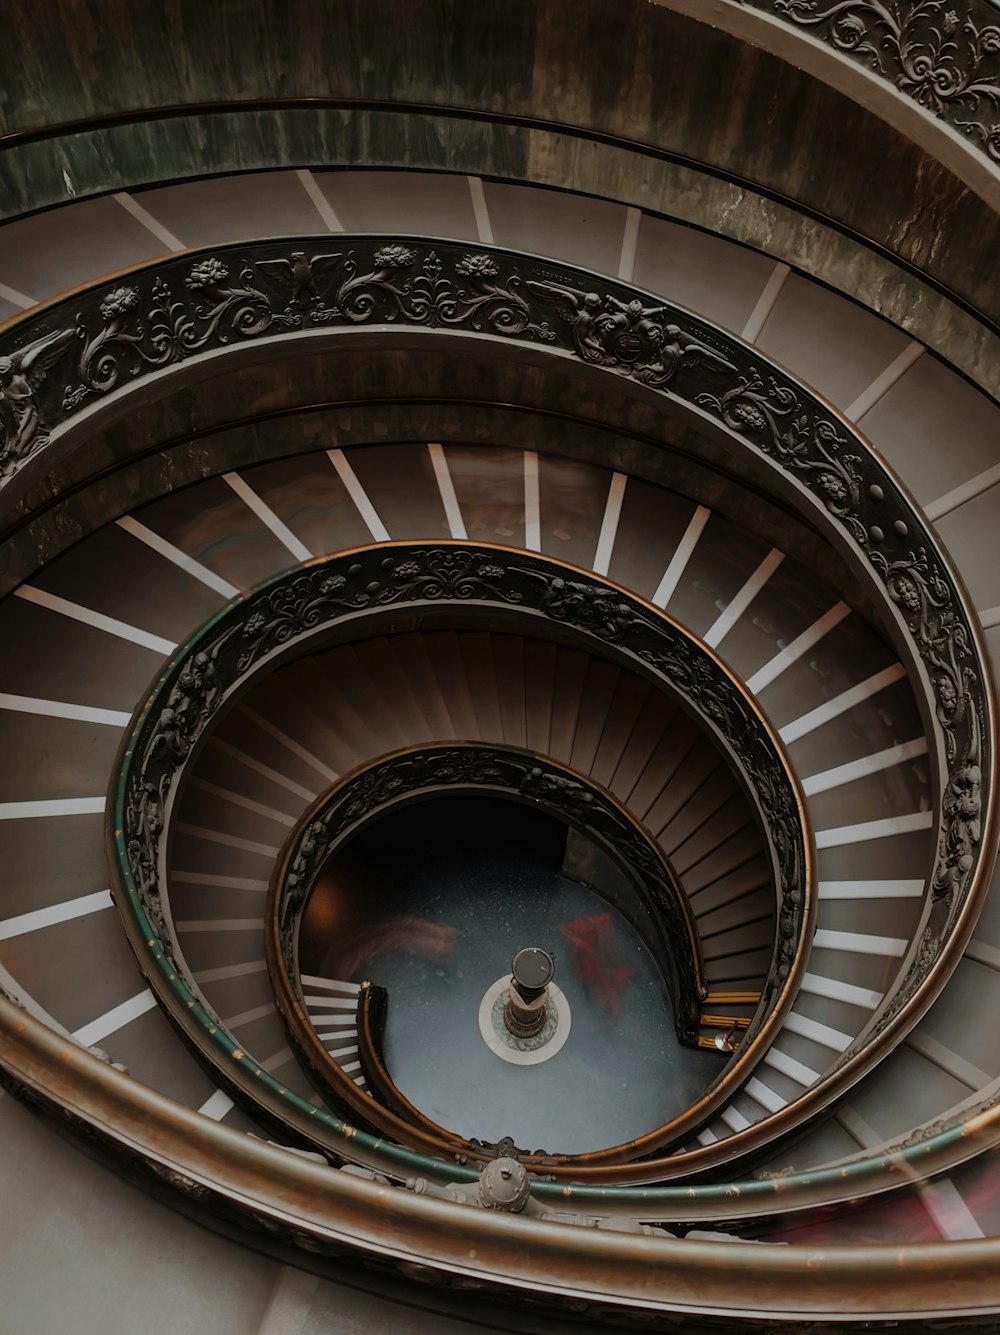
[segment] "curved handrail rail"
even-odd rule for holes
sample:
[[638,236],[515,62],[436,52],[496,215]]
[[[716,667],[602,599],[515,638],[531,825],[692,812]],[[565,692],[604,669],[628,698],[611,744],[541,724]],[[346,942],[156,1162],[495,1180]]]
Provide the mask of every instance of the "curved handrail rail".
[[[299,1100],[259,1068],[201,1002],[182,965],[162,887],[167,886],[166,841],[174,797],[196,752],[226,700],[281,656],[315,647],[316,640],[403,608],[428,618],[457,608],[552,625],[630,664],[679,700],[726,752],[760,820],[776,889],[776,929],[771,969],[754,1021],[723,1079],[682,1115],[609,1155],[652,1153],[700,1123],[748,1076],[794,998],[805,963],[815,909],[814,871],[803,799],[778,739],[751,697],[715,655],[665,614],[597,576],[527,553],[455,540],[448,542],[382,544],[315,561],[274,577],[248,597],[230,604],[175,653],[125,740],[109,814],[108,849],[126,930],[148,979],[186,1036],[227,1081],[258,1102],[263,1091],[340,1142],[343,1124]],[[293,859],[287,875],[304,879],[322,840],[321,832],[305,853],[310,826],[298,832],[301,867]],[[611,1172],[598,1153],[573,1158],[574,1165],[589,1161],[591,1173]],[[672,897],[661,907],[680,911],[680,903]],[[569,1173],[558,1158],[549,1171]],[[642,1167],[646,1178],[656,1171],[652,1161]],[[384,1145],[379,1152],[390,1156],[399,1148]],[[682,994],[694,995],[694,977]],[[681,923],[671,933],[682,939]],[[427,1147],[448,1154],[449,1147]]]
[[[344,1107],[363,1125],[406,1140],[406,1128],[386,1120],[325,1050],[305,1009],[298,965],[298,938],[303,914],[324,867],[345,841],[382,813],[427,794],[480,792],[505,795],[549,813],[591,837],[629,876],[647,916],[645,924],[630,920],[653,957],[665,985],[680,1043],[696,1044],[705,990],[698,933],[690,907],[669,863],[651,837],[614,797],[588,778],[548,758],[498,744],[451,742],[410,748],[358,767],[319,797],[299,819],[286,840],[272,876],[265,918],[267,961],[278,1005],[294,1044],[315,1078],[332,1092],[335,1106]],[[398,1092],[381,1102],[389,1111],[417,1124],[424,1145],[443,1153],[455,1149],[470,1159],[478,1156],[475,1144],[422,1116],[411,1117],[412,1105]],[[760,1006],[747,1036],[755,1040],[768,1013]],[[368,983],[362,985],[358,1032],[372,989]],[[569,1160],[568,1155],[545,1156],[548,1167]],[[573,1156],[574,1162],[600,1160],[597,1156]],[[744,1079],[750,1074],[748,1053],[743,1061]],[[397,1103],[405,1104],[406,1112],[398,1114]],[[647,939],[650,924],[656,939]]]
[[388,994],[385,989],[365,981],[361,986],[357,1018],[358,1042],[358,1056],[367,1084],[381,1104],[395,1114],[431,1133],[440,1130],[401,1093],[388,1070],[383,1055],[388,1005]]
[[[987,1315],[1000,1308],[1000,1239],[940,1243],[846,1246],[744,1245],[636,1235],[482,1210],[414,1191],[332,1170],[203,1117],[131,1078],[40,1023],[0,992],[0,1067],[5,1085],[86,1149],[147,1189],[169,1196],[203,1223],[230,1232],[244,1228],[255,1246],[303,1249],[312,1264],[348,1250],[367,1261],[420,1269],[426,1282],[446,1284],[456,1274],[510,1297],[525,1289],[559,1303],[585,1301],[602,1313],[621,1305],[633,1311],[690,1313],[743,1320],[765,1317],[816,1318]],[[642,1194],[637,1215],[669,1219],[668,1198],[677,1202],[676,1218],[699,1218],[691,1207],[700,1195],[729,1201],[737,1214],[747,1213],[743,1190],[750,1192],[753,1210],[763,1214],[791,1179],[778,1183],[672,1188]],[[556,1209],[587,1207],[587,1200],[574,1190],[538,1182],[532,1190]],[[894,1172],[933,1171],[934,1159],[921,1147],[897,1155]],[[967,1132],[984,1148],[1000,1140],[1000,1107]],[[864,1189],[861,1174],[850,1185]]]
[[[87,402],[100,403],[149,377],[238,345],[323,335],[326,330],[406,327],[430,337],[455,331],[556,352],[660,395],[771,467],[788,495],[837,543],[878,594],[904,654],[921,679],[939,786],[936,815],[937,853],[916,939],[872,1034],[848,1047],[834,1078],[850,1082],[916,1022],[942,986],[978,914],[996,841],[995,719],[981,634],[959,578],[903,486],[851,423],[751,347],[671,304],[600,276],[490,248],[411,239],[337,237],[344,250],[329,252],[329,235],[320,241],[261,242],[190,253],[138,270],[110,291],[92,288],[0,333],[0,352],[32,360],[33,384],[15,440],[1,454],[15,467],[47,447]],[[76,383],[59,392],[53,370],[74,340],[65,318],[72,309],[79,351]]]

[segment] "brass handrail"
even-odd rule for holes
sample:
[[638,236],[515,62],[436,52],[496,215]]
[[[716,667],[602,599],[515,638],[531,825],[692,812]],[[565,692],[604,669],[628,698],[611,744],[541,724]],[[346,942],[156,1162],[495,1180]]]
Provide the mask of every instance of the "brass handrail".
[[388,995],[385,989],[366,981],[361,986],[357,1019],[359,1061],[367,1083],[374,1096],[384,1106],[413,1125],[424,1126],[425,1130],[436,1132],[440,1129],[403,1095],[389,1073],[383,1055],[385,1026],[387,1017]]
[[[664,613],[604,579],[534,554],[454,540],[433,543],[383,543],[318,560],[270,579],[249,597],[223,610],[175,654],[122,746],[116,790],[108,806],[108,847],[125,927],[151,984],[190,1041],[245,1098],[274,1097],[292,1107],[299,1102],[243,1052],[215,1017],[198,1004],[196,990],[187,982],[165,919],[160,887],[167,883],[163,836],[174,791],[227,692],[243,685],[258,665],[297,650],[338,622],[418,605],[425,616],[449,607],[491,609],[494,616],[547,619],[581,642],[592,641],[673,692],[727,751],[757,811],[771,859],[778,898],[774,962],[753,1026],[720,1081],[681,1115],[624,1145],[554,1162],[552,1174],[618,1182],[678,1174],[701,1149],[637,1162],[701,1125],[752,1072],[793,1000],[805,965],[815,908],[813,860],[804,801],[779,739],[745,688],[715,654]],[[311,1108],[300,1110],[317,1134],[331,1134],[339,1145],[342,1131]],[[362,1121],[392,1119],[370,1107],[353,1109]],[[357,1088],[344,1092],[354,1108]],[[399,1152],[379,1141],[381,1154]],[[450,1138],[437,1152],[452,1154]]]
[[[448,1285],[456,1274],[511,1302],[527,1290],[535,1304],[593,1303],[595,1312],[684,1313],[741,1322],[771,1316],[815,1320],[989,1315],[1000,1307],[1000,1239],[896,1245],[831,1246],[756,1245],[625,1234],[517,1215],[503,1215],[327,1168],[202,1116],[131,1078],[45,1026],[0,993],[0,1067],[5,1085],[86,1149],[150,1191],[168,1195],[178,1207],[223,1232],[240,1231],[256,1248],[302,1249],[304,1264],[321,1267],[325,1259],[353,1250],[361,1261],[419,1270],[426,1283]],[[981,1147],[1000,1141],[999,1107],[969,1130]],[[580,1209],[576,1193],[552,1186],[553,1209]],[[761,1191],[754,1182],[712,1189],[738,1203],[742,1189]],[[690,1198],[698,1189],[677,1188],[672,1195]]]
[[[344,839],[381,811],[423,791],[421,785],[462,792],[489,785],[489,791],[518,793],[522,787],[536,807],[547,809],[606,843],[633,875],[656,876],[660,895],[646,895],[649,912],[663,911],[664,890],[670,893],[690,935],[666,944],[678,953],[689,947],[700,964],[697,934],[690,908],[670,866],[650,836],[609,792],[551,759],[496,744],[453,742],[405,749],[353,770],[315,800],[289,832],[271,878],[265,917],[266,958],[276,1002],[295,1047],[316,1083],[331,1094],[333,1106],[344,1108],[364,1127],[441,1154],[458,1154],[472,1161],[485,1157],[478,1143],[461,1137],[414,1110],[392,1081],[369,1032],[368,1043],[380,1096],[377,1108],[325,1049],[304,1006],[296,965],[298,930],[317,876]],[[700,996],[682,995],[692,1010],[682,1032],[687,1042],[696,1044],[701,1012]],[[572,1162],[631,1159],[635,1141],[592,1156],[572,1156]],[[718,1104],[736,1090],[735,1078],[724,1074],[711,1090],[711,1103]],[[359,1037],[374,994],[383,991],[363,983],[358,1015]],[[546,1171],[559,1173],[570,1155],[544,1155]],[[749,1053],[740,1068],[740,1079],[750,1077]],[[758,1026],[769,1018],[767,1011],[757,1016]],[[344,809],[351,815],[345,823],[339,816]],[[703,1117],[708,1100],[698,1104]],[[527,1164],[536,1157],[521,1155]],[[700,967],[690,974],[700,979]]]

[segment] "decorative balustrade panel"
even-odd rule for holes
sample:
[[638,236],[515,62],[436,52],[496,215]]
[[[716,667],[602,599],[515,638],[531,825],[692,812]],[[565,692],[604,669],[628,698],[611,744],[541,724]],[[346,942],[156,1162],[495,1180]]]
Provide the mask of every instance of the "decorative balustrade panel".
[[970,140],[993,163],[1000,163],[1000,10],[988,0],[736,0],[740,3],[781,18],[862,64]]
[[[227,700],[289,653],[305,652],[343,628],[400,607],[426,617],[462,608],[551,622],[639,668],[662,688],[681,700],[722,747],[757,812],[776,884],[776,932],[768,981],[729,1082],[747,1077],[795,992],[807,956],[815,903],[809,836],[797,787],[776,739],[748,695],[713,655],[674,623],[635,598],[601,580],[528,554],[462,543],[404,544],[360,549],[281,574],[222,612],[173,657],[137,722],[126,747],[115,802],[114,853],[126,897],[121,907],[147,972],[172,1010],[195,1025],[193,1041],[230,1073],[237,1046],[218,1020],[201,1006],[184,972],[166,910],[166,847],[174,797],[200,742],[207,739]],[[351,787],[349,802],[332,808],[348,825],[369,810],[376,770]],[[289,872],[306,884],[324,839],[309,826]],[[677,897],[659,883],[668,936],[681,942],[691,932]],[[676,959],[678,999],[686,1001],[698,993],[694,943]],[[517,784],[552,791],[557,777],[529,764]],[[628,845],[647,875],[653,873],[646,850],[633,840]],[[585,800],[575,789],[561,790],[567,810]],[[716,1103],[727,1095],[725,1081],[712,1093]],[[403,786],[398,773],[387,781]]]
[[[520,256],[445,242],[326,236],[320,241],[266,242],[169,259],[125,277],[114,288],[93,288],[9,328],[0,342],[0,472],[7,478],[44,454],[47,442],[72,429],[76,414],[152,375],[224,349],[262,340],[280,341],[294,334],[379,327],[465,332],[556,350],[691,406],[776,467],[848,543],[880,594],[899,617],[933,703],[933,739],[943,774],[938,824],[938,852],[922,940],[906,979],[893,996],[896,1014],[913,998],[976,887],[992,788],[993,726],[975,620],[925,522],[889,472],[851,425],[752,348],[678,308],[608,279]],[[838,6],[840,31],[856,11],[889,9],[848,1]],[[938,0],[926,0],[920,8],[936,16]],[[827,7],[808,11],[817,21]]]

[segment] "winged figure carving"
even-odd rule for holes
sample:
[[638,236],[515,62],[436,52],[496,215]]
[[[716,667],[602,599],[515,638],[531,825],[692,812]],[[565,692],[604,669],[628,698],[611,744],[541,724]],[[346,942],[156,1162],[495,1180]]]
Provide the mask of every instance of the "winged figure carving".
[[62,330],[47,334],[0,358],[0,477],[7,476],[49,437],[41,419],[36,395],[48,372],[64,353],[76,336],[72,330]]
[[572,326],[573,341],[578,354],[582,359],[600,364],[613,364],[614,358],[608,355],[597,336],[596,323],[604,305],[604,300],[598,292],[587,292],[549,281],[529,280],[525,285],[547,304],[554,307],[561,318]]
[[529,280],[526,285],[543,300],[556,308],[562,319],[571,325],[574,345],[582,359],[602,365],[615,366],[658,388],[668,383],[682,365],[699,365],[712,370],[734,372],[736,368],[718,352],[666,319],[671,309],[664,305],[645,306],[638,298],[625,302],[610,294],[587,292],[549,281],[542,282]]
[[737,368],[718,352],[683,331],[675,324],[665,325],[664,333],[665,337],[660,349],[660,361],[668,377],[672,376],[680,365],[703,365],[706,369],[735,373]]

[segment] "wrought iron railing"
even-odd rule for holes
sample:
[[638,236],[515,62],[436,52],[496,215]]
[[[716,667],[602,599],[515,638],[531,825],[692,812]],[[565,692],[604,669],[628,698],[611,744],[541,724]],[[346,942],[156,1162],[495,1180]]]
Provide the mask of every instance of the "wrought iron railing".
[[1000,8],[991,0],[736,0],[781,19],[819,39],[888,81],[894,88],[968,138],[993,164],[1000,164]]
[[178,375],[195,376],[218,370],[225,350],[266,342],[272,356],[289,337],[315,348],[355,327],[388,336],[402,325],[429,338],[453,333],[531,345],[537,357],[553,351],[631,384],[694,417],[705,430],[772,467],[774,484],[838,545],[880,600],[883,616],[924,693],[931,754],[936,764],[937,850],[917,936],[875,1022],[877,1043],[866,1033],[844,1052],[840,1069],[809,1093],[818,1105],[870,1066],[915,1022],[940,990],[971,931],[985,890],[995,842],[993,708],[976,620],[947,559],[905,491],[852,425],[759,353],[688,313],[612,280],[490,249],[404,239],[338,237],[335,253],[328,235],[321,239],[257,243],[172,258],[48,308],[5,329],[0,345],[9,410],[3,414],[3,457],[10,473],[44,460],[49,447],[78,428],[86,403],[124,412],[130,389],[156,375],[167,393]]
[[[798,788],[774,734],[744,689],[714,655],[661,612],[598,578],[534,555],[455,541],[447,544],[389,544],[337,555],[275,577],[253,594],[224,610],[174,656],[125,744],[115,798],[110,850],[117,866],[125,926],[151,982],[189,1039],[244,1098],[266,1091],[340,1140],[343,1130],[335,1118],[322,1119],[265,1072],[202,1004],[185,968],[169,922],[167,844],[173,800],[200,745],[207,740],[226,703],[285,656],[313,649],[335,637],[369,631],[388,615],[419,614],[423,624],[456,612],[537,627],[547,622],[561,634],[629,664],[683,704],[721,748],[758,815],[776,890],[776,927],[772,963],[757,1014],[723,1080],[682,1116],[633,1143],[629,1154],[655,1151],[705,1119],[749,1076],[794,996],[807,954],[815,901],[808,829]],[[654,877],[656,857],[624,816],[609,838],[621,839],[653,894],[671,940],[690,943],[676,961],[678,1004],[692,1003],[700,988],[692,932],[680,899]],[[322,814],[300,831],[280,883],[292,882],[292,896],[277,904],[284,949],[289,951],[300,886],[307,891],[327,842]],[[370,812],[379,770],[370,770],[325,805],[335,832]],[[510,753],[508,782],[544,790],[547,780],[560,780],[563,810],[573,807],[572,778]],[[422,771],[404,756],[385,764],[401,773],[409,765],[411,784],[433,776],[433,767]],[[610,798],[604,811],[591,814],[588,829],[598,832],[617,816]],[[501,769],[503,752],[495,752],[485,768]],[[693,1013],[683,1022],[695,1037]]]
[[[475,250],[448,242],[339,237],[335,251],[328,235],[323,241],[265,242],[170,259],[122,278],[114,288],[94,287],[8,328],[0,341],[0,476],[10,477],[72,428],[82,409],[132,389],[146,379],[231,348],[264,339],[280,341],[287,336],[381,326],[477,334],[565,353],[686,405],[776,468],[817,520],[823,519],[875,584],[924,680],[941,778],[937,855],[918,953],[925,962],[937,953],[965,909],[987,835],[994,757],[987,677],[973,615],[932,533],[898,482],[852,426],[758,352],[679,308],[605,278],[493,250]],[[925,970],[916,959],[895,996],[898,1009],[908,1005]]]

